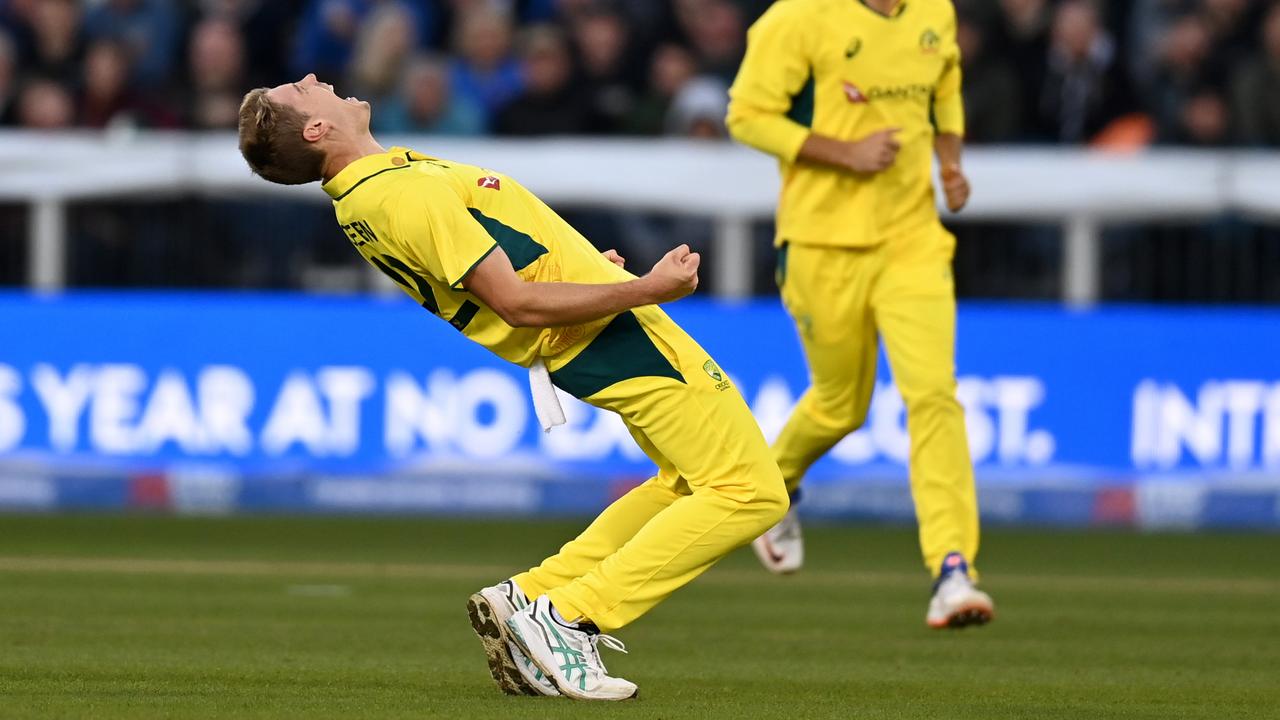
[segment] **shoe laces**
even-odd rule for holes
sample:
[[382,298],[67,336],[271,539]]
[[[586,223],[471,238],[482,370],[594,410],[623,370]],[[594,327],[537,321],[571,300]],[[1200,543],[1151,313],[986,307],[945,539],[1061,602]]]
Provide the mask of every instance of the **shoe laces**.
[[597,632],[589,634],[590,646],[596,661],[601,670],[607,674],[607,669],[599,653],[599,645],[602,644],[608,648],[625,654],[629,654],[624,643],[616,638],[607,634]]

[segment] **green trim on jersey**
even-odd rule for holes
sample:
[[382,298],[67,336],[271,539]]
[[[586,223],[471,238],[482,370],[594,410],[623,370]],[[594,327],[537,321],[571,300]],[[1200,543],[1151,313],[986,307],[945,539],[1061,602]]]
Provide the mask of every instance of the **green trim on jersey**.
[[666,377],[684,383],[684,377],[657,348],[632,311],[627,311],[616,316],[582,352],[562,368],[549,374],[554,384],[579,399],[584,399],[621,381],[639,377]]
[[509,258],[515,270],[520,270],[531,264],[548,251],[546,247],[537,242],[529,235],[514,229],[499,220],[489,217],[476,208],[468,208],[471,215],[502,248]]
[[464,331],[469,324],[480,309],[479,305],[469,300],[463,302],[448,322],[459,331]]
[[805,127],[812,128],[815,102],[815,82],[811,68],[809,76],[805,83],[791,100],[791,107],[786,114],[789,119]]
[[343,193],[332,199],[336,202],[343,199],[365,182],[377,176],[390,171],[405,169],[409,167],[408,165],[402,165],[383,169],[366,176],[355,183]]
[[450,288],[455,289],[461,288],[464,281],[469,274],[482,262],[496,249],[501,246],[495,241],[493,245],[487,250],[456,280],[450,284]]
[[775,282],[778,288],[782,289],[785,285],[787,273],[787,266],[789,251],[789,246],[788,242],[784,240],[777,250],[775,274]]

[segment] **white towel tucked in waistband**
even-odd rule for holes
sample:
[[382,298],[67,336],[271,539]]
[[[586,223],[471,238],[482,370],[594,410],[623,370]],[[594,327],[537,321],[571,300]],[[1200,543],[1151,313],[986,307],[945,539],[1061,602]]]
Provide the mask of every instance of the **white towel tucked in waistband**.
[[566,417],[554,387],[551,381],[548,369],[542,359],[538,357],[529,368],[529,376],[531,393],[535,411],[544,432],[549,432],[553,427],[566,424]]

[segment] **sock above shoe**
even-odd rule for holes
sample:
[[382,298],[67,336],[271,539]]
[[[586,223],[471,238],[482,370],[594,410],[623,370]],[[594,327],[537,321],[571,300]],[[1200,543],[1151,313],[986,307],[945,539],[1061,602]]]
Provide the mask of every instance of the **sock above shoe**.
[[967,561],[963,554],[959,552],[951,552],[946,555],[940,564],[939,573],[932,586],[931,592],[936,592],[937,588],[946,580],[957,573],[965,578],[969,578],[969,566]]

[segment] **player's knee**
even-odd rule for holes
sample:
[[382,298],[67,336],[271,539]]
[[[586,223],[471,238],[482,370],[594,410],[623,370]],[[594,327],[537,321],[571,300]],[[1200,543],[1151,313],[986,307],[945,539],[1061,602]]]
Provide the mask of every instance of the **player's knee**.
[[753,473],[753,493],[749,503],[755,513],[759,517],[762,530],[771,527],[779,522],[789,509],[790,499],[781,472],[773,461],[761,461]]
[[928,413],[962,413],[962,409],[956,396],[955,387],[953,383],[939,383],[935,386],[923,390],[904,394],[904,402],[909,415]]
[[846,393],[827,395],[816,393],[810,402],[802,406],[812,420],[828,428],[835,434],[845,435],[860,429],[866,420],[867,408],[861,407]]

